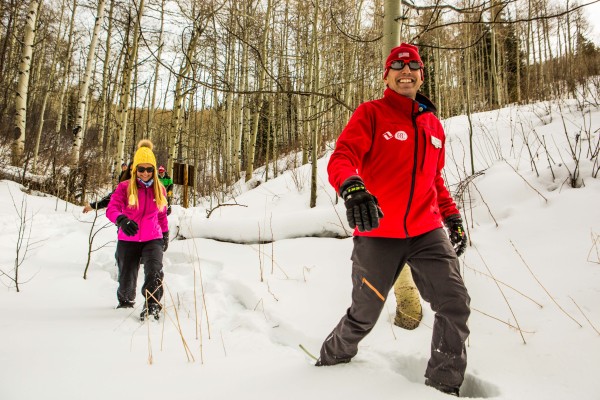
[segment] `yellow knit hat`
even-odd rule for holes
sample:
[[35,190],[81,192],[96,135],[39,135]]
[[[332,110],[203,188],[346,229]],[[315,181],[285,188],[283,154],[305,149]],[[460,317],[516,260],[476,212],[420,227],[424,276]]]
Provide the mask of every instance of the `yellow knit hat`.
[[156,171],[156,159],[154,154],[152,150],[153,149],[153,145],[151,141],[147,139],[142,139],[138,144],[138,149],[134,156],[132,168],[132,173],[134,173],[138,164],[151,164]]

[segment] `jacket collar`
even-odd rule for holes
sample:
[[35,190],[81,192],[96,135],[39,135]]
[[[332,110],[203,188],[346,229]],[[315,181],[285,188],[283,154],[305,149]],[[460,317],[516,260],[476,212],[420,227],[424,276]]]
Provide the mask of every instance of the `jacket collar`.
[[400,111],[403,111],[410,115],[413,114],[418,114],[429,111],[436,114],[437,110],[434,104],[425,96],[419,93],[416,94],[416,99],[414,100],[408,97],[401,95],[389,88],[386,88],[384,92],[384,99],[387,101]]

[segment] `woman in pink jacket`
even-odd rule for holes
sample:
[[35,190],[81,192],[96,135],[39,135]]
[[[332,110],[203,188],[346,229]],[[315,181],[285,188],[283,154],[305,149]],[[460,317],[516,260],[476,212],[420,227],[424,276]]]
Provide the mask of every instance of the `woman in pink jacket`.
[[117,308],[134,308],[137,278],[141,260],[144,259],[144,270],[145,278],[142,291],[145,301],[144,308],[140,316],[142,321],[150,315],[158,319],[162,307],[160,303],[163,293],[162,281],[164,276],[162,263],[163,253],[168,248],[168,230],[166,190],[157,177],[156,159],[152,150],[154,145],[148,140],[143,140],[138,143],[138,147],[133,160],[131,179],[120,183],[114,192],[106,211],[107,218],[119,227],[116,255],[119,275],[118,277],[119,285],[117,292],[118,304]]

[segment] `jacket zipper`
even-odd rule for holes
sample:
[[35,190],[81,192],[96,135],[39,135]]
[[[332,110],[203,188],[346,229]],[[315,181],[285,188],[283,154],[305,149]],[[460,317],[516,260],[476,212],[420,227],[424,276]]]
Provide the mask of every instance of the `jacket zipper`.
[[143,211],[141,215],[140,222],[140,235],[138,241],[142,242],[141,241],[141,231],[142,233],[141,225],[143,221],[146,210],[146,207],[148,198],[148,187],[147,187],[144,185],[142,185],[144,189],[144,204]]
[[411,117],[413,125],[415,141],[414,158],[410,191],[404,220],[404,228],[407,239],[410,235],[407,226],[408,226],[407,222],[414,193],[418,161],[419,138],[418,129],[416,121],[416,116],[417,116],[414,112],[414,102],[411,111]]

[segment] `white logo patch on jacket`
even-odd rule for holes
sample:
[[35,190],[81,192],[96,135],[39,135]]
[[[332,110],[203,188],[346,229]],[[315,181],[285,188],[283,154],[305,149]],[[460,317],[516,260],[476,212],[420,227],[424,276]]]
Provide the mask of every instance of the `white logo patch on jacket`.
[[431,136],[431,142],[434,147],[439,149],[442,148],[442,141],[438,138],[434,136]]
[[408,139],[408,135],[406,132],[402,131],[397,131],[394,136],[396,140],[404,141]]

